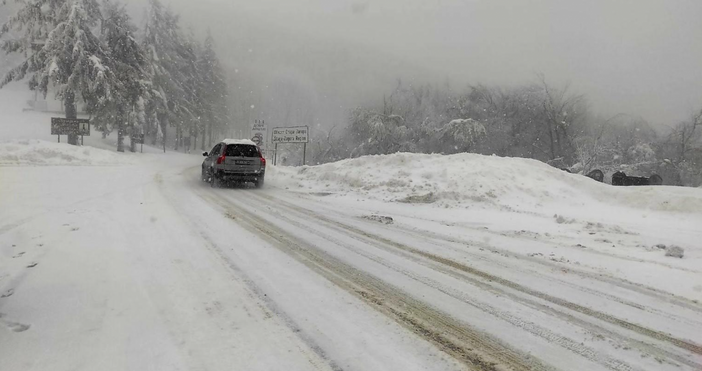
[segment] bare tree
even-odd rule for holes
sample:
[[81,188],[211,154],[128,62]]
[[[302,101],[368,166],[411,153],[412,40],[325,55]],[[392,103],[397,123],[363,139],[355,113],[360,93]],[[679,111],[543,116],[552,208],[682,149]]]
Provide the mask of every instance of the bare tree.
[[659,151],[668,165],[674,167],[679,175],[679,185],[698,186],[702,183],[702,110],[692,115],[690,120],[680,123],[672,128],[668,136],[659,146]]
[[569,94],[567,85],[561,89],[554,89],[549,86],[546,81],[545,75],[537,74],[544,94],[542,103],[543,115],[543,122],[547,131],[551,161],[562,159],[567,163],[572,163],[574,159],[574,151],[575,149],[574,140],[577,128],[575,126],[586,111],[584,95],[579,95]]
[[672,132],[671,135],[672,142],[676,143],[677,147],[676,159],[678,163],[686,161],[690,157],[690,153],[696,149],[694,148],[700,145],[700,140],[702,137],[702,108],[698,113],[694,114],[689,121],[685,122],[679,123]]
[[586,174],[595,169],[606,171],[608,169],[616,166],[619,153],[613,140],[613,127],[618,123],[616,122],[626,116],[623,114],[618,114],[603,121],[597,120],[587,128],[584,134],[575,139],[576,154],[578,162],[575,171]]

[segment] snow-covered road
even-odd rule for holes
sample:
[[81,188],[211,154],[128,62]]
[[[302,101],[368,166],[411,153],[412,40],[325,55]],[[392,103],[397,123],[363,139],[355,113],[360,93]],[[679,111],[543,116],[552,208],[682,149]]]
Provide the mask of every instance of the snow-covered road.
[[[0,166],[0,291],[0,356],[2,370],[377,370],[702,370],[702,315],[699,252],[688,248],[686,260],[666,258],[656,250],[635,247],[656,242],[647,221],[675,219],[669,214],[653,212],[644,220],[604,215],[601,224],[555,221],[551,216],[493,209],[459,209],[420,204],[386,202],[353,194],[337,194],[286,188],[283,172],[272,172],[268,187],[261,190],[242,188],[214,189],[199,181],[199,160],[196,156],[145,154],[112,166]],[[677,231],[661,241],[689,241],[701,238],[699,213],[686,215],[660,227]]]

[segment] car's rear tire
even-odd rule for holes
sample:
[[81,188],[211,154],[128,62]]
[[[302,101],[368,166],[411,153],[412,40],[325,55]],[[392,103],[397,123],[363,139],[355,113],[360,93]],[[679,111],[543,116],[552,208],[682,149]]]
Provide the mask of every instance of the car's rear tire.
[[210,177],[210,184],[212,188],[220,188],[221,184],[221,181],[214,171],[213,172]]
[[263,178],[258,178],[255,183],[255,187],[258,188],[262,188],[264,185],[264,180],[265,178],[261,177]]

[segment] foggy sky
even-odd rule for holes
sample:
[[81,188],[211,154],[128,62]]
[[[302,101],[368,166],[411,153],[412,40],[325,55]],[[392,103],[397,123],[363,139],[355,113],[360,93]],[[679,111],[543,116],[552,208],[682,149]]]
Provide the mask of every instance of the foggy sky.
[[[317,42],[362,45],[368,50],[376,50],[418,67],[415,73],[431,75],[438,85],[448,80],[455,88],[470,83],[498,84],[507,86],[534,82],[536,73],[543,72],[551,84],[559,86],[569,83],[573,91],[586,94],[593,110],[605,114],[625,113],[639,115],[653,123],[671,125],[686,118],[702,106],[702,1],[698,0],[541,0],[475,0],[377,0],[373,1],[331,0],[169,0],[172,5],[194,29],[209,27],[215,36],[219,50],[225,56],[241,50],[229,50],[228,34],[243,34],[252,29],[267,30],[259,40],[275,47],[278,40],[275,35],[294,35],[300,47]],[[284,48],[298,47],[285,38]],[[275,61],[284,67],[286,60]]]

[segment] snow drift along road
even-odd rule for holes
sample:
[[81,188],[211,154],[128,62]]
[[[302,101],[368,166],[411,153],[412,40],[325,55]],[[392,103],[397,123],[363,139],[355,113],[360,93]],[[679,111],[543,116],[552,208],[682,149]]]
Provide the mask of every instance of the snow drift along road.
[[0,143],[0,166],[10,166],[14,165],[33,166],[79,166],[112,165],[128,164],[133,163],[132,158],[125,156],[121,156],[117,153],[88,146],[70,146],[59,143],[54,143],[38,140],[15,140],[13,141]]
[[517,158],[506,158],[465,153],[452,155],[398,153],[389,155],[369,156],[316,166],[293,168],[270,168],[269,179],[286,188],[317,192],[326,192],[361,195],[381,200],[416,203],[432,203],[445,207],[465,206],[490,208],[495,207],[511,210],[530,210],[548,204],[582,206],[594,203],[610,204],[614,203],[634,208],[668,211],[693,212],[702,210],[702,192],[697,189],[669,187],[613,187],[580,175],[566,173],[536,160]]

